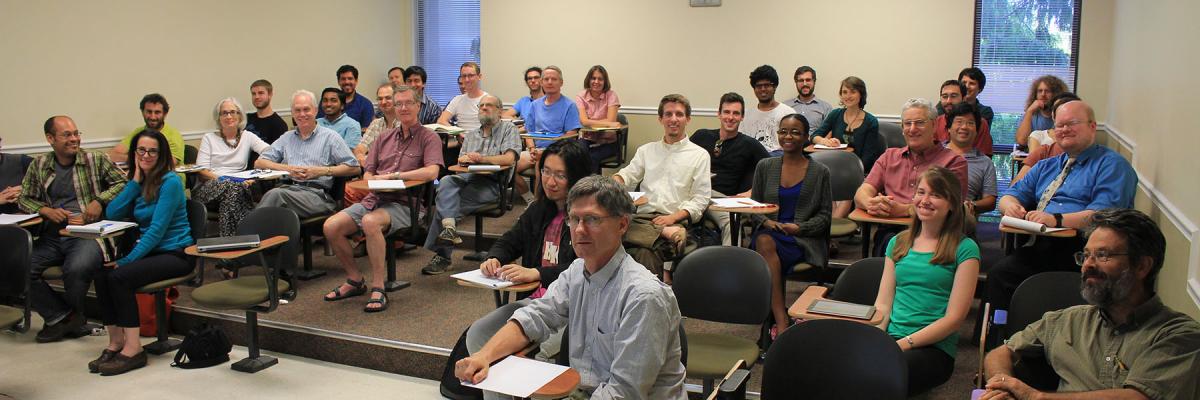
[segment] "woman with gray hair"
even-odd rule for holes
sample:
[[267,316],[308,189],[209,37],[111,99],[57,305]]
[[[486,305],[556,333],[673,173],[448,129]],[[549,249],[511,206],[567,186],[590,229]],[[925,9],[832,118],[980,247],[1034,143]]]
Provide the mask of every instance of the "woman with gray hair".
[[245,114],[239,102],[231,97],[220,100],[213,109],[213,116],[218,131],[206,133],[202,138],[198,154],[196,166],[205,168],[196,173],[201,182],[192,189],[192,198],[206,204],[217,202],[218,206],[219,235],[224,236],[233,236],[239,222],[254,206],[246,183],[221,180],[222,176],[246,170],[249,164],[250,152],[261,153],[271,146],[252,132],[245,131]]

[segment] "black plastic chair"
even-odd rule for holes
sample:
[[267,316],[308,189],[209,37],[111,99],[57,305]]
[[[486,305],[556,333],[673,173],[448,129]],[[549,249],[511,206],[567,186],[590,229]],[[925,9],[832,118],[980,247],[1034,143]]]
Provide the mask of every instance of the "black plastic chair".
[[11,226],[0,226],[0,242],[5,244],[0,251],[0,297],[19,299],[21,303],[19,308],[0,304],[0,328],[8,328],[20,333],[28,332],[31,325],[30,300],[28,293],[30,281],[31,256],[32,250],[32,238],[29,232],[21,227]]
[[626,161],[625,157],[628,145],[629,128],[628,127],[629,123],[627,118],[624,114],[618,113],[617,117],[617,121],[624,127],[618,131],[618,150],[617,154],[606,159],[600,163],[601,168],[608,168],[613,169],[621,167]]
[[302,242],[303,255],[303,269],[295,272],[301,280],[310,280],[326,275],[326,270],[313,270],[313,236],[323,236],[323,226],[326,219],[340,211],[344,207],[343,202],[345,191],[345,185],[349,178],[334,176],[332,180],[332,188],[326,191],[334,203],[334,210],[330,213],[308,217],[300,221],[300,238]]
[[[771,277],[766,261],[755,251],[739,247],[712,246],[698,249],[683,257],[672,273],[673,282],[672,286],[682,316],[709,321],[735,324],[760,325],[770,314]],[[743,359],[752,364],[759,356],[759,346],[754,340],[723,334],[695,333],[688,338],[688,352],[690,359],[687,368],[689,377],[703,379],[705,395],[713,390],[713,381],[723,377],[735,361]]]
[[239,223],[237,235],[258,234],[262,240],[281,235],[288,237],[288,242],[276,247],[260,251],[242,259],[253,258],[256,262],[247,265],[261,265],[264,275],[250,275],[242,274],[237,278],[204,285],[192,291],[191,296],[196,303],[206,308],[221,309],[245,309],[248,335],[248,357],[233,364],[230,368],[242,372],[253,373],[277,364],[278,360],[274,357],[261,355],[258,343],[258,333],[257,314],[273,312],[278,306],[281,299],[294,298],[297,292],[293,274],[287,274],[288,280],[280,279],[280,274],[286,271],[287,260],[296,260],[296,241],[300,235],[299,220],[294,211],[280,207],[262,207],[252,211]]
[[[812,160],[822,164],[830,171],[830,183],[833,201],[848,201],[853,199],[855,193],[864,180],[864,169],[861,160],[853,153],[842,151],[818,151],[811,154]],[[847,218],[832,218],[830,228],[830,238],[835,238],[853,235],[858,227],[857,223]]]
[[[1041,319],[1046,312],[1059,310],[1086,303],[1080,292],[1081,273],[1072,271],[1050,271],[1036,274],[1023,281],[1014,292],[1007,315],[1007,323],[1004,330],[1004,338],[1008,338],[1034,322]],[[1014,375],[1031,386],[1040,390],[1055,390],[1058,386],[1060,378],[1049,365],[1044,358],[1023,356],[1014,368]]]
[[828,297],[828,299],[866,305],[873,305],[877,296],[885,262],[884,257],[873,257],[856,261],[844,270],[837,280]]
[[[150,354],[158,355],[176,350],[182,342],[177,339],[172,339],[168,336],[170,328],[168,318],[166,314],[167,308],[166,300],[168,290],[177,285],[186,283],[200,276],[203,266],[203,261],[196,257],[188,256],[188,260],[193,266],[192,271],[185,275],[148,284],[140,288],[135,292],[146,294],[154,294],[155,301],[157,340],[142,347]],[[187,200],[186,204],[191,233],[194,242],[206,236],[207,210],[203,204],[194,200]]]
[[888,148],[899,148],[907,146],[907,143],[903,136],[902,129],[898,123],[890,122],[879,122],[879,132],[883,138]]
[[432,182],[428,182],[415,188],[406,189],[408,195],[407,199],[411,223],[409,227],[397,230],[387,237],[385,253],[386,279],[384,286],[384,291],[391,292],[409,287],[411,282],[397,280],[396,268],[397,244],[404,243],[400,252],[406,252],[415,249],[418,243],[423,243],[425,229],[429,224],[427,220],[420,218],[420,211],[423,207],[426,211],[426,216],[431,218],[430,212],[434,204],[435,188]]
[[761,398],[766,400],[785,399],[870,399],[874,400],[905,399],[907,395],[908,370],[903,354],[892,338],[876,327],[856,322],[832,319],[806,321],[781,332],[764,357]]
[[474,216],[475,220],[474,242],[475,252],[464,256],[465,260],[481,262],[488,258],[488,252],[484,246],[483,235],[483,222],[485,217],[492,218],[501,218],[510,208],[510,196],[507,194],[514,189],[514,184],[516,177],[515,169],[518,156],[514,156],[514,162],[512,167],[502,172],[501,179],[497,181],[498,190],[499,195],[495,203],[485,205],[468,214]]

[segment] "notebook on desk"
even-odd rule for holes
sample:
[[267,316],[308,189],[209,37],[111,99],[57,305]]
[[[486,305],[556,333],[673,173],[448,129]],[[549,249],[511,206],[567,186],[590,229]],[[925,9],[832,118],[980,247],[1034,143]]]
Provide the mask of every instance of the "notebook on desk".
[[826,299],[816,299],[809,307],[807,311],[811,313],[821,314],[852,318],[866,320],[870,320],[876,311],[874,306],[871,306]]
[[208,238],[198,239],[196,245],[199,252],[210,252],[249,249],[259,247],[261,241],[259,235],[241,235],[236,236]]

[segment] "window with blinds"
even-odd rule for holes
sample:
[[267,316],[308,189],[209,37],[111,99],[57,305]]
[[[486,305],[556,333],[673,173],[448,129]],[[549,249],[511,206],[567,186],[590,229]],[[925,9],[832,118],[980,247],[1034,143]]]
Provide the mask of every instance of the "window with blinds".
[[415,9],[416,28],[415,37],[416,64],[422,66],[428,74],[425,91],[442,106],[447,105],[450,100],[459,93],[457,80],[461,64],[470,61],[480,62],[480,0],[417,0],[414,5]]
[[1064,80],[1074,92],[1077,73],[1081,0],[976,0],[973,57],[973,65],[983,70],[986,76],[986,86],[980,96],[981,103],[993,108],[995,116],[991,131],[995,144],[1013,144],[1016,128],[1024,111],[1032,82],[1042,75],[1054,75]]

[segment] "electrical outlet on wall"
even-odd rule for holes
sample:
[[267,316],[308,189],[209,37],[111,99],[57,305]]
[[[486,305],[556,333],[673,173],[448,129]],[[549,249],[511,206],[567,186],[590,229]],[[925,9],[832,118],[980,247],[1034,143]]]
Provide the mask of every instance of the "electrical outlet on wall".
[[689,0],[690,6],[695,7],[719,7],[721,4],[721,0]]

